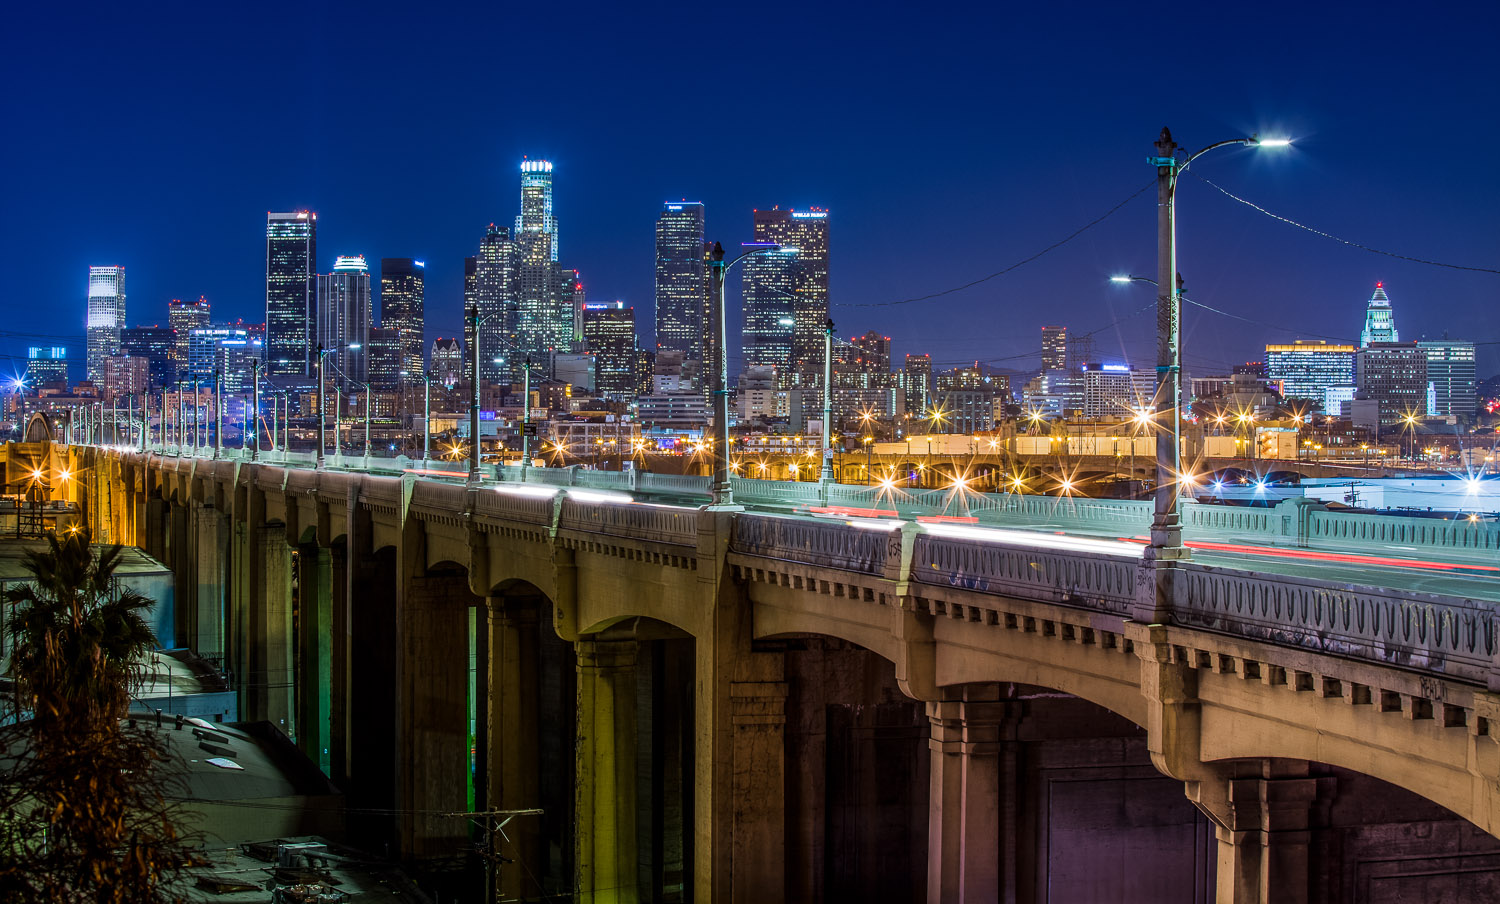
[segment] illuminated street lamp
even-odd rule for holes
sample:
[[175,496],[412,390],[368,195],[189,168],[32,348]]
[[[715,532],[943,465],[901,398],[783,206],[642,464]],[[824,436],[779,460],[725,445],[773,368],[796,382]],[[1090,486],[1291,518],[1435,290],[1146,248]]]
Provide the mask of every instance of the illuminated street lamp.
[[748,250],[726,263],[722,245],[715,241],[709,256],[710,281],[712,294],[711,316],[713,320],[713,334],[717,342],[712,367],[714,373],[715,429],[717,441],[714,445],[714,465],[711,509],[727,509],[733,506],[732,491],[730,481],[727,370],[727,320],[724,298],[724,284],[728,269],[752,256],[775,253],[794,255],[798,249],[774,243],[746,243],[742,246]]
[[1286,147],[1290,139],[1248,137],[1216,142],[1181,160],[1169,129],[1163,128],[1155,145],[1156,153],[1147,160],[1158,169],[1158,272],[1156,280],[1129,276],[1110,277],[1112,282],[1150,281],[1158,287],[1157,316],[1157,385],[1156,409],[1161,416],[1170,413],[1172,427],[1157,434],[1157,483],[1154,515],[1147,555],[1148,562],[1166,558],[1187,558],[1186,548],[1182,544],[1178,496],[1180,491],[1177,475],[1181,474],[1181,407],[1182,403],[1180,325],[1181,282],[1178,274],[1175,221],[1175,193],[1179,176],[1200,156],[1218,148],[1235,145],[1268,148]]

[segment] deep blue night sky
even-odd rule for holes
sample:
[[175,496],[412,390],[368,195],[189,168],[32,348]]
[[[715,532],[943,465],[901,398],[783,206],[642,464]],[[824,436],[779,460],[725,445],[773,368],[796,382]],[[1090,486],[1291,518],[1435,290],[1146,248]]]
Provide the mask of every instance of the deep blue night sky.
[[[728,246],[749,239],[751,208],[775,205],[832,209],[832,313],[844,337],[873,328],[895,337],[895,353],[930,351],[941,364],[978,360],[1032,367],[1044,322],[1087,331],[1138,311],[1152,300],[1149,288],[1110,286],[1110,273],[1155,274],[1154,190],[1061,249],[1010,274],[935,301],[890,307],[848,307],[940,291],[1001,269],[1066,235],[1155,178],[1145,159],[1163,124],[1189,149],[1255,131],[1298,139],[1290,151],[1230,149],[1199,160],[1192,171],[1283,215],[1379,249],[1470,266],[1500,268],[1500,119],[1496,110],[1498,7],[1490,2],[1428,7],[1392,4],[1179,6],[1166,13],[1141,4],[988,4],[926,12],[914,4],[808,5],[328,4],[182,6],[23,4],[11,12],[3,38],[5,216],[0,353],[24,355],[25,333],[68,336],[79,362],[88,264],[126,265],[131,324],[164,321],[168,298],[207,296],[218,317],[264,319],[264,212],[309,207],[319,212],[320,269],[340,254],[420,257],[428,262],[428,339],[459,331],[463,264],[490,221],[509,223],[519,206],[518,161],[523,154],[554,160],[563,263],[581,270],[591,299],[632,303],[649,342],[654,217],[667,198],[705,201],[710,235]],[[1449,335],[1481,340],[1480,377],[1500,370],[1500,276],[1416,264],[1346,247],[1266,218],[1187,176],[1179,194],[1181,264],[1190,297],[1256,322],[1186,309],[1186,366],[1199,375],[1259,356],[1264,342],[1316,336],[1356,337],[1375,281],[1385,281],[1403,339]],[[1143,312],[1098,335],[1101,352],[1151,366],[1153,317]]]

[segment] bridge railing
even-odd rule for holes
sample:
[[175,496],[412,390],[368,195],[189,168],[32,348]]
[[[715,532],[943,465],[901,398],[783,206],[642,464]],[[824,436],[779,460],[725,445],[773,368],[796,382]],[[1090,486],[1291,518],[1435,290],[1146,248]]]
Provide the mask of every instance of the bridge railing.
[[[781,516],[746,513],[734,518],[731,550],[744,554],[838,569],[869,575],[880,575],[884,570],[892,535],[890,531],[852,528],[840,521],[821,521]],[[896,537],[899,550],[899,533]]]
[[911,574],[916,582],[941,587],[952,587],[1087,608],[1121,616],[1127,615],[1133,597],[1139,558],[1125,555],[1115,556],[1043,550],[1019,545],[997,544],[923,533],[916,535]]
[[[1044,527],[1137,537],[1149,527],[1153,505],[1148,501],[926,489],[884,489],[880,487],[732,477],[734,499],[745,506],[792,510],[829,506],[895,511],[900,517],[953,516],[976,518],[982,524]],[[1277,545],[1352,547],[1391,544],[1438,552],[1487,554],[1500,550],[1500,523],[1492,521],[1442,520],[1326,510],[1310,500],[1298,498],[1265,507],[1233,506],[1183,501],[1181,509],[1186,539],[1230,538]],[[679,499],[683,504],[698,505],[708,499],[710,479],[698,476],[560,468],[485,465],[482,473],[486,480],[596,489]],[[443,480],[463,480],[468,470],[465,462],[419,461],[399,455],[332,455],[325,456],[325,468],[398,473],[413,469]],[[261,450],[258,461],[292,467],[313,467],[316,453],[282,450]],[[225,448],[218,455],[225,460],[248,461],[249,450]],[[180,453],[187,457],[212,458],[213,449],[185,447]],[[168,446],[169,457],[178,450]]]
[[1189,563],[1185,572],[1186,583],[1175,604],[1176,623],[1283,646],[1294,646],[1345,657],[1441,675],[1481,685],[1486,684],[1497,650],[1495,605],[1473,600],[1318,581],[1300,576],[1254,574]]

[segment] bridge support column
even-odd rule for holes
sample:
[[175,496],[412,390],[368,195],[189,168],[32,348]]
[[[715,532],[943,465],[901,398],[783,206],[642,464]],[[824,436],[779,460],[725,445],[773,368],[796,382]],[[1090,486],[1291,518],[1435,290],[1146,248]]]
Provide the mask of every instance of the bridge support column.
[[193,557],[189,549],[193,503],[168,505],[163,544],[166,563],[173,573],[174,619],[174,646],[198,647],[198,615],[195,602],[196,580],[193,573]]
[[[505,598],[489,597],[486,603],[489,663],[485,734],[488,804],[491,809],[541,809],[539,746],[539,612],[551,610],[547,605],[506,604]],[[504,831],[510,842],[498,838],[500,853],[516,863],[500,871],[501,899],[532,899],[545,893],[526,869],[538,870],[541,862],[541,819],[525,816],[512,822]]]
[[785,745],[787,688],[783,653],[751,653],[740,663],[739,680],[730,683],[730,716],[733,734],[733,796],[730,802],[734,811],[732,865],[733,901],[781,900],[785,895],[786,781]]
[[246,718],[267,720],[295,740],[300,727],[296,720],[293,658],[295,649],[291,584],[291,555],[284,539],[284,528],[251,521],[245,528],[243,567],[246,571],[243,582],[246,592],[248,655],[241,680]]
[[583,641],[577,643],[578,735],[576,769],[576,825],[575,864],[579,902],[583,904],[626,903],[639,901],[636,841],[635,670],[637,653],[635,641]]
[[1003,782],[1003,745],[1008,711],[996,685],[972,685],[945,691],[945,699],[927,705],[931,729],[928,901],[934,904],[1002,901],[1002,891],[1008,887],[1014,900],[1014,855],[1002,862],[1002,851],[1014,849],[1015,838],[1003,837],[1002,813],[1014,807],[1013,782]]
[[[462,572],[429,574],[407,577],[400,603],[398,661],[398,737],[396,754],[402,764],[405,784],[402,807],[415,813],[401,819],[403,855],[412,858],[448,857],[461,853],[467,844],[468,821],[438,814],[467,812],[469,771],[468,697],[469,607],[476,601]],[[356,687],[354,693],[367,693]]]
[[1223,824],[1217,825],[1217,904],[1306,904],[1310,898],[1309,851],[1315,804],[1329,795],[1319,786],[1333,780],[1310,777],[1305,761],[1264,760],[1235,766],[1247,776],[1226,779],[1228,808]]
[[[299,679],[295,697],[296,708],[295,723],[296,740],[299,748],[328,774],[331,767],[330,724],[333,680],[332,651],[336,632],[334,622],[335,611],[330,550],[315,544],[304,544],[298,548],[296,559],[296,653]],[[267,537],[266,542],[285,546],[284,541]]]
[[217,508],[209,506],[192,508],[192,553],[182,565],[191,572],[194,585],[193,598],[196,612],[195,631],[189,644],[200,656],[223,663],[228,651],[226,640],[226,598],[228,538],[227,519]]

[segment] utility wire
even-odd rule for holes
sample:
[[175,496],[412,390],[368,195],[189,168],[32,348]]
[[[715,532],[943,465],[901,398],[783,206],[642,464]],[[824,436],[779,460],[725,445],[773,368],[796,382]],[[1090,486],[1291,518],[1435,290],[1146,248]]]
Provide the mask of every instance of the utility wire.
[[1039,251],[1000,270],[956,287],[924,295],[892,301],[868,303],[835,303],[834,307],[864,308],[896,306],[934,299],[959,292],[1001,276],[1036,260],[1067,243],[1111,216],[1131,201],[1156,185],[1154,179],[1097,217],[1063,238],[1045,247]]
[[1303,230],[1361,250],[1393,258],[1424,264],[1452,269],[1500,275],[1500,269],[1460,265],[1400,254],[1375,248],[1319,230],[1270,211],[1244,198],[1237,196],[1209,179],[1196,173],[1190,173],[1196,178],[1217,190],[1228,197],[1274,219]]

